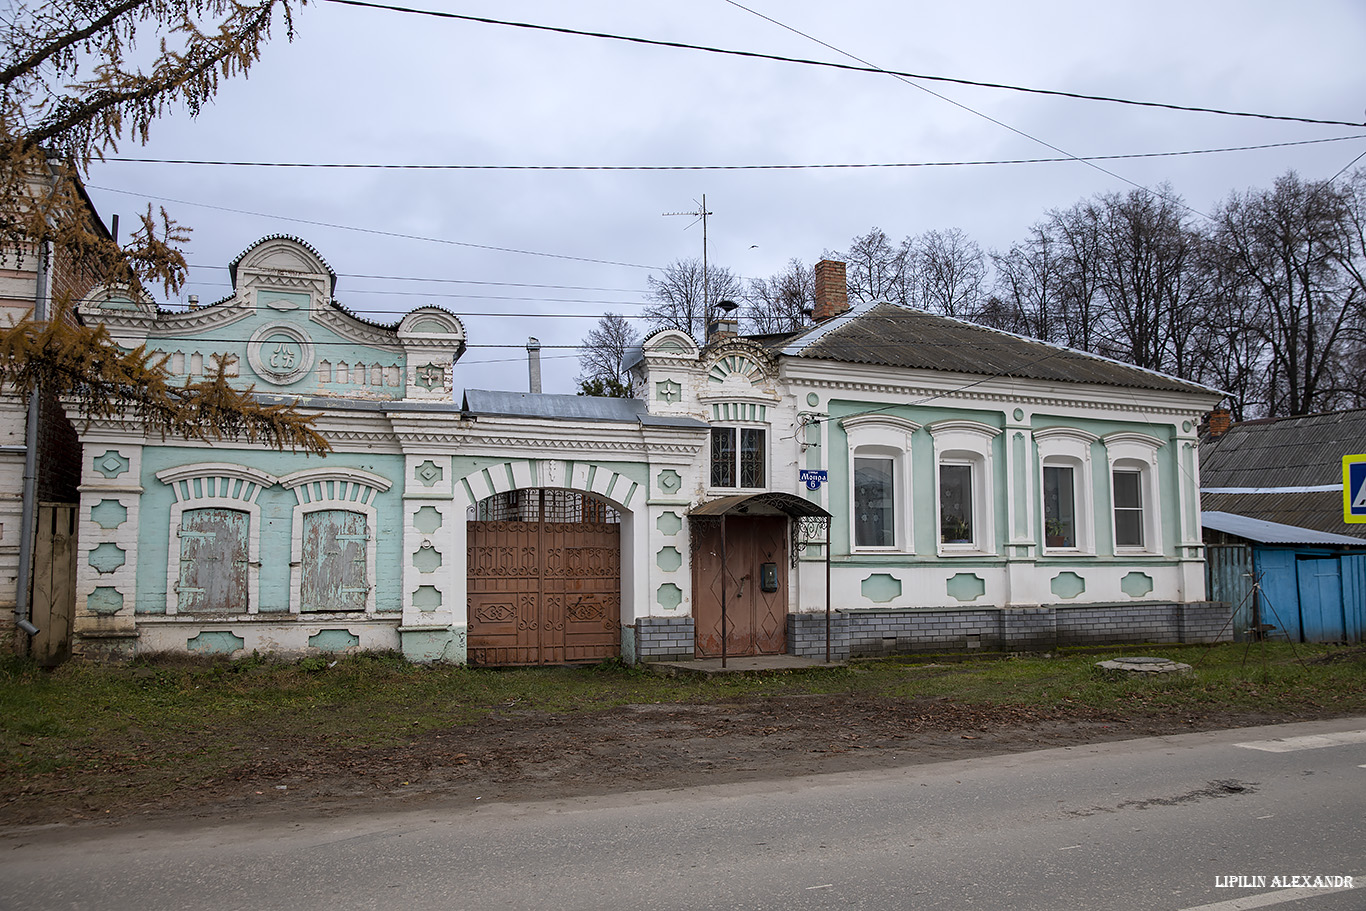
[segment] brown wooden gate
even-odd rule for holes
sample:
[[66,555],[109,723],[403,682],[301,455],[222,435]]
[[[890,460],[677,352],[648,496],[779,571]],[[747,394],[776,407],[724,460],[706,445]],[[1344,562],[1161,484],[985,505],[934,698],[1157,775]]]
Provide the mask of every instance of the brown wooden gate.
[[[692,556],[694,595],[695,655],[706,658],[721,656],[722,629],[721,598],[724,584],[726,601],[726,655],[735,656],[784,654],[786,645],[789,518],[785,516],[734,516],[693,518],[693,547]],[[767,563],[776,575],[774,591],[764,591],[762,572]],[[722,562],[721,522],[725,523],[724,568]]]
[[47,666],[59,664],[70,656],[75,599],[76,557],[76,526],[77,506],[68,504],[40,503],[38,509],[30,606],[31,620],[40,631],[31,640],[31,654],[38,663]]
[[620,655],[620,527],[618,514],[605,501],[573,491],[554,489],[528,489],[497,494],[472,507],[468,519],[468,659],[472,665],[535,665],[595,662]]

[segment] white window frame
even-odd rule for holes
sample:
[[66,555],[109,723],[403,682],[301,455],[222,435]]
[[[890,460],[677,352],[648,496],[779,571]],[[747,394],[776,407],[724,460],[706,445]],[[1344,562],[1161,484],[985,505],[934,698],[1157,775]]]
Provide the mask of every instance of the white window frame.
[[[933,496],[934,520],[933,531],[939,556],[976,556],[997,554],[995,511],[996,490],[993,451],[995,439],[1003,430],[980,422],[968,420],[946,420],[927,425],[934,441],[934,479]],[[945,543],[942,536],[941,495],[941,469],[942,465],[968,465],[971,470],[972,522],[973,540],[963,543]]]
[[[1049,427],[1034,431],[1034,438],[1038,454],[1039,527],[1041,553],[1067,555],[1076,554],[1095,555],[1095,516],[1093,498],[1094,483],[1092,461],[1092,444],[1099,439],[1096,435],[1071,427]],[[1053,467],[1073,469],[1076,544],[1071,547],[1048,547],[1044,494],[1044,469]]]
[[[874,414],[854,416],[841,420],[840,424],[846,435],[847,460],[846,471],[849,515],[848,540],[850,553],[914,553],[911,468],[912,436],[922,426],[914,422],[893,416]],[[854,478],[856,458],[891,459],[893,471],[893,544],[889,546],[860,545],[856,543],[856,524],[853,515],[855,501]]]
[[[1110,497],[1109,507],[1112,547],[1116,555],[1159,555],[1163,553],[1163,544],[1161,536],[1161,513],[1158,492],[1159,473],[1158,450],[1165,444],[1161,439],[1135,432],[1122,432],[1107,435],[1102,438],[1107,450],[1108,469],[1107,481]],[[1114,477],[1115,471],[1133,471],[1139,474],[1140,501],[1143,511],[1142,525],[1143,545],[1119,545],[1116,524]]]
[[260,553],[261,509],[257,502],[263,491],[278,483],[278,479],[264,472],[243,466],[224,463],[196,463],[158,471],[156,477],[171,488],[175,499],[169,514],[167,559],[166,616],[177,616],[179,612],[180,549],[179,540],[183,511],[205,508],[224,508],[248,513],[248,552],[247,609],[238,616],[258,614],[260,601]]
[[[712,423],[707,437],[707,482],[709,490],[742,492],[747,491],[765,491],[771,488],[772,467],[771,463],[772,433],[770,426],[766,423],[729,422],[725,423]],[[712,485],[712,430],[733,430],[735,434],[735,460],[734,469],[737,486],[718,486]],[[758,487],[748,487],[738,486],[742,474],[740,437],[743,430],[761,430],[764,435],[763,458],[764,484]]]
[[357,611],[338,612],[314,611],[302,613],[303,549],[304,515],[318,511],[339,510],[365,515],[368,538],[366,542],[366,578],[368,589],[363,616],[375,615],[377,606],[376,555],[378,539],[378,510],[374,503],[378,494],[389,489],[391,482],[383,477],[354,469],[326,468],[302,470],[280,478],[279,483],[296,495],[291,522],[290,593],[290,613],[310,618],[357,617]]

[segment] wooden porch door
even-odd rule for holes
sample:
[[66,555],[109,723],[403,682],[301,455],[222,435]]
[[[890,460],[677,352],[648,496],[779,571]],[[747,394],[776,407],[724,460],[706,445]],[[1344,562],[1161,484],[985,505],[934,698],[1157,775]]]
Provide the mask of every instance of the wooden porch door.
[[[724,585],[726,601],[726,656],[772,655],[785,653],[786,647],[789,518],[782,516],[730,516],[725,517],[725,566],[722,562],[721,519],[695,524],[692,559],[696,656],[701,658],[720,657],[722,637],[721,598]],[[763,591],[763,570],[764,564],[772,564],[776,579],[776,591]]]

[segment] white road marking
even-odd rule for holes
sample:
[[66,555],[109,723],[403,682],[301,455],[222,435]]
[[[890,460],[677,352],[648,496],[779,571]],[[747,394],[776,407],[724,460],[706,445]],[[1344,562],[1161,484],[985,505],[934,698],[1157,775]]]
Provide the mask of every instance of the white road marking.
[[1366,742],[1366,730],[1320,735],[1314,735],[1237,743],[1236,747],[1272,752],[1289,752]]
[[1181,911],[1245,911],[1298,900],[1310,897],[1344,891],[1350,891],[1350,886],[1337,888],[1316,889],[1310,888],[1296,888],[1252,895],[1184,909]]

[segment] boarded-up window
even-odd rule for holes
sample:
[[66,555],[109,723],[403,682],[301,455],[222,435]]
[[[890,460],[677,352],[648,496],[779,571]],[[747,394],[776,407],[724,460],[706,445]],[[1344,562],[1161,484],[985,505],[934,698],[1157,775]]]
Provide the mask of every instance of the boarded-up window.
[[369,539],[365,514],[344,510],[324,510],[305,513],[303,520],[301,611],[362,611],[366,608],[369,591],[367,572],[367,551]]
[[246,613],[248,609],[248,544],[249,514],[243,511],[223,508],[186,509],[182,514],[178,535],[180,539],[180,571],[177,589],[178,611],[190,613]]

